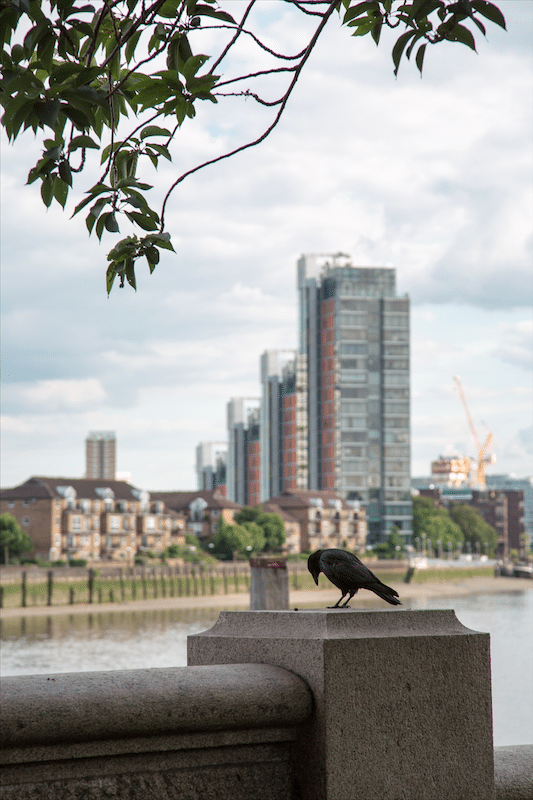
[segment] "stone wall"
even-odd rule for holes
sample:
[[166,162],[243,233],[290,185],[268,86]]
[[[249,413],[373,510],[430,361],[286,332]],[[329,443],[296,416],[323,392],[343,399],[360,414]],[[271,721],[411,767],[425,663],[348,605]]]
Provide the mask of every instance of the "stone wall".
[[211,630],[189,638],[189,667],[2,678],[2,726],[0,730],[0,800],[350,800],[533,800],[533,746],[497,749],[494,757],[492,738],[489,636],[464,628],[451,611],[401,611],[366,612],[328,609],[317,611],[277,611],[225,612]]
[[264,663],[228,666],[160,669],[3,678],[2,683],[2,714],[4,721],[0,735],[1,800],[107,800],[111,798],[134,800],[222,800],[226,798],[249,800],[293,800],[294,778],[291,751],[300,725],[311,715],[312,697],[303,680],[288,671]]

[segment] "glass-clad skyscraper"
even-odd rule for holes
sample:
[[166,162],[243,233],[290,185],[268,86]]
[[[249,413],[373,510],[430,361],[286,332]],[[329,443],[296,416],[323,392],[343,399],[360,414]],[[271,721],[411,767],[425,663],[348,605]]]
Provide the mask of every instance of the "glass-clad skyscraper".
[[410,494],[409,344],[409,298],[396,295],[395,269],[391,268],[353,266],[348,256],[338,254],[330,256],[304,255],[298,260],[298,275],[300,330],[300,352],[306,356],[308,368],[308,431],[309,489],[330,489],[345,498],[360,501],[366,506],[370,544],[382,541],[395,526],[408,542],[412,532],[412,508]]

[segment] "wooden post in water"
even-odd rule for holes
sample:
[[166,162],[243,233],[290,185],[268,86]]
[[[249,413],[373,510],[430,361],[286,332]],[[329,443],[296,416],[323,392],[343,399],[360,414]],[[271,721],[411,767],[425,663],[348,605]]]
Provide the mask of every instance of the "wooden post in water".
[[214,596],[215,594],[215,583],[213,571],[211,568],[209,571],[210,584],[211,590],[211,595]]
[[143,599],[147,599],[147,587],[146,570],[144,565],[142,565],[141,572],[141,576],[143,595]]
[[169,584],[170,596],[173,597],[175,596],[175,568],[169,565],[168,569],[169,577]]
[[52,605],[53,587],[53,570],[49,570],[47,574],[47,605],[50,606]]
[[223,572],[224,592],[226,594],[228,594],[228,583],[226,567],[224,565],[222,572]]
[[132,568],[131,596],[133,600],[135,600],[137,596],[136,577],[136,568],[134,565]]
[[125,603],[125,590],[124,573],[124,569],[120,567],[119,574],[119,581],[120,585],[121,601]]
[[154,598],[158,598],[158,594],[157,575],[157,569],[154,565],[153,570],[153,580]]
[[70,605],[74,605],[75,601],[75,592],[74,588],[70,587],[69,590],[69,603]]
[[22,581],[21,592],[22,590],[21,604],[22,608],[27,606],[27,572],[23,570],[22,575]]
[[234,583],[234,587],[235,593],[238,593],[239,589],[238,574],[238,570],[237,565],[234,565],[233,571]]
[[95,577],[96,573],[95,569],[91,568],[88,571],[88,601],[91,605],[93,602],[93,597]]
[[161,567],[161,581],[162,595],[165,599],[167,594],[166,589],[165,565],[163,564]]

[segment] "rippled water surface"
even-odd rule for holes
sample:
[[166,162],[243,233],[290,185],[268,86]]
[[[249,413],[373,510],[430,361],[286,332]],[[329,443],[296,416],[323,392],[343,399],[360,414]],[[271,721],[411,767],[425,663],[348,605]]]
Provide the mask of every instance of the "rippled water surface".
[[[221,609],[191,608],[138,611],[118,611],[38,617],[20,617],[3,620],[1,627],[1,671],[3,675],[18,675],[178,666],[186,665],[186,636],[211,628]],[[494,733],[495,745],[533,743],[533,591],[435,599],[410,603],[410,608],[427,609],[454,609],[460,621],[471,629],[490,633],[493,683]]]

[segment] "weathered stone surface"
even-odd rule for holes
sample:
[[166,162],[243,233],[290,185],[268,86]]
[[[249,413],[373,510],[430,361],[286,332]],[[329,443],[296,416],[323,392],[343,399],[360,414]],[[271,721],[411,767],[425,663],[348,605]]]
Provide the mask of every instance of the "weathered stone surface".
[[3,720],[0,755],[0,800],[200,800],[294,800],[294,773],[290,753],[300,724],[311,714],[312,696],[302,679],[284,669],[264,663],[223,666],[108,672],[4,679],[2,706]]
[[493,796],[493,757],[489,635],[470,631],[459,623],[453,611],[406,611],[366,612],[326,609],[317,611],[283,612],[225,612],[211,630],[189,638],[188,648],[190,665],[258,661],[284,666],[304,678],[313,691],[316,712],[297,745],[297,767],[304,800],[490,800]]
[[533,744],[526,745],[499,747],[495,748],[495,770],[496,800],[533,800]]
[[267,664],[234,664],[230,667],[179,668],[6,677],[2,679],[2,711],[4,720],[0,732],[0,749],[8,747],[81,741],[171,733],[296,724],[308,716],[312,703],[310,692],[304,682],[289,672]]

